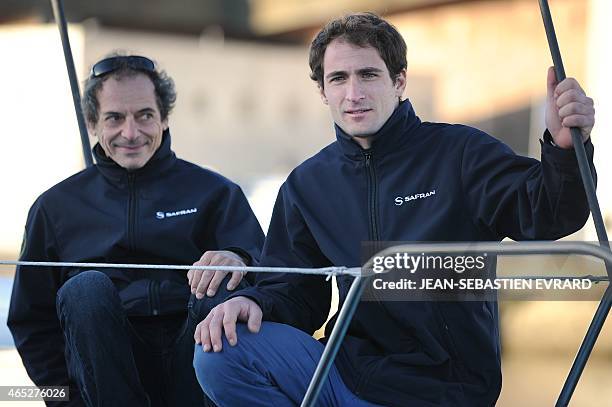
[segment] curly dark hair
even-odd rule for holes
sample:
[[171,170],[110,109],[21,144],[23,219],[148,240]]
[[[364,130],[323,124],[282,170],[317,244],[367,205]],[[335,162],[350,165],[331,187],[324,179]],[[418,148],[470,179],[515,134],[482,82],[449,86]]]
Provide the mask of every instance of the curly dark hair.
[[[97,123],[99,116],[99,103],[97,97],[98,93],[101,89],[103,84],[108,78],[113,77],[119,79],[126,77],[130,77],[139,74],[143,74],[147,75],[154,85],[157,105],[160,111],[161,121],[167,119],[175,104],[177,95],[175,89],[174,81],[167,75],[165,71],[160,71],[156,68],[153,72],[142,70],[132,69],[126,62],[110,73],[96,77],[90,75],[84,82],[81,104],[82,110],[86,120],[91,125]],[[116,51],[103,58],[103,59],[121,56],[128,56]]]
[[407,68],[406,52],[407,48],[404,40],[395,27],[374,13],[365,12],[351,14],[335,19],[326,24],[313,40],[310,47],[309,62],[311,72],[310,76],[323,90],[323,60],[327,46],[335,39],[341,38],[351,44],[362,47],[370,46],[376,49],[385,63],[393,82],[402,70]]

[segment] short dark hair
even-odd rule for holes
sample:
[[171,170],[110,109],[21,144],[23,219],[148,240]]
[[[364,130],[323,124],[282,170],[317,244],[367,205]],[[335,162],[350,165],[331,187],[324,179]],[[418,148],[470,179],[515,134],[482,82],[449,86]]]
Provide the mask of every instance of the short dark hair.
[[[81,102],[82,110],[86,120],[90,124],[95,124],[99,118],[99,103],[97,98],[98,93],[101,89],[103,84],[108,78],[113,77],[119,79],[126,77],[130,77],[139,74],[144,74],[150,79],[154,86],[157,105],[160,111],[161,121],[165,120],[173,109],[176,99],[176,94],[174,82],[163,70],[161,71],[156,68],[154,71],[149,71],[133,69],[126,63],[120,65],[117,69],[107,74],[99,76],[91,75],[84,81],[83,94]],[[103,58],[103,59],[121,56],[128,56],[116,51]]]
[[313,40],[310,47],[309,62],[311,72],[310,77],[323,89],[323,60],[327,46],[335,39],[340,38],[351,44],[362,47],[370,46],[376,49],[385,64],[394,83],[401,71],[407,68],[406,51],[406,43],[395,27],[374,13],[365,12],[346,15],[340,18],[335,19],[326,24]]

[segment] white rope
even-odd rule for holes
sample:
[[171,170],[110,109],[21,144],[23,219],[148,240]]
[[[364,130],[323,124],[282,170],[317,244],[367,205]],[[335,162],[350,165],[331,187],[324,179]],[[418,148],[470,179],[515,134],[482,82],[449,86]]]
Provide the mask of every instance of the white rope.
[[143,269],[151,269],[200,270],[225,271],[232,272],[237,271],[246,272],[281,273],[308,274],[309,275],[326,275],[328,280],[332,277],[339,275],[361,276],[361,268],[357,267],[353,268],[344,267],[306,268],[268,267],[236,266],[206,266],[184,265],[133,264],[105,263],[53,262],[18,261],[6,260],[0,260],[0,265],[30,266],[45,267],[76,267],[96,269],[97,268],[120,268]]
[[[226,271],[231,272],[238,271],[272,273],[286,273],[316,275],[326,275],[326,282],[338,275],[363,276],[361,267],[348,268],[344,266],[340,266],[320,268],[304,268],[270,267],[234,266],[203,266],[143,264],[99,263],[57,262],[44,262],[24,261],[0,260],[0,265],[30,266],[45,267],[74,267],[89,268],[93,269],[98,268],[121,268],[144,269],[154,269],[199,270]],[[538,279],[553,280],[585,279],[596,283],[609,281],[608,276],[595,276],[591,275],[577,276],[499,276],[496,278],[534,280]]]

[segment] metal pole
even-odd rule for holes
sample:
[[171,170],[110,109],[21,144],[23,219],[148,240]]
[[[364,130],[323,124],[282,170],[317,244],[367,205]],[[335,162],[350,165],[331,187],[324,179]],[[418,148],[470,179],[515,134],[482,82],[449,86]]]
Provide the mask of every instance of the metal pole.
[[317,366],[301,405],[301,407],[314,407],[318,396],[324,384],[346,332],[354,314],[366,284],[370,279],[367,277],[356,277],[353,282],[350,288],[346,298],[320,360]]
[[[609,286],[599,305],[581,345],[556,403],[556,407],[567,406],[600,332],[610,310],[612,299],[612,292]],[[595,192],[595,188],[579,129],[571,128],[572,140],[589,205],[593,218],[597,235],[601,246],[610,248],[603,220]],[[538,0],[554,65],[557,82],[565,80],[565,73],[550,11],[547,0]],[[606,268],[608,275],[612,275],[610,262],[606,262]]]
[[[607,235],[598,201],[596,196],[594,183],[579,128],[573,127],[571,129],[572,140],[585,190],[600,244],[605,247],[610,248]],[[539,0],[542,15],[549,45],[552,56],[557,81],[560,82],[566,78],[565,72],[556,36],[550,11],[547,0]]]
[[91,152],[91,148],[86,127],[81,108],[80,93],[71,50],[63,8],[61,0],[51,0],[54,17],[57,23],[62,43],[72,94],[81,140],[84,160],[87,167],[91,167],[93,163]]

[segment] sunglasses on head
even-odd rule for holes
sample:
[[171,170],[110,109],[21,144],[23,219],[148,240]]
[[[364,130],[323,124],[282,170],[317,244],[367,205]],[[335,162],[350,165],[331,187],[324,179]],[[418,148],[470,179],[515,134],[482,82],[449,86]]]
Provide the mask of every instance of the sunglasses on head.
[[91,77],[99,77],[125,67],[135,70],[150,72],[155,72],[155,65],[153,61],[143,56],[116,56],[108,58],[102,60],[93,65],[91,72]]

